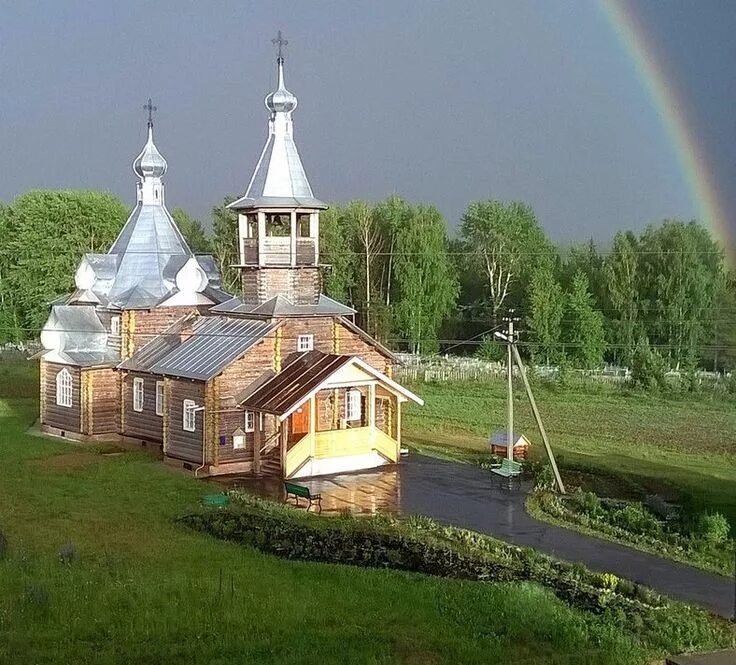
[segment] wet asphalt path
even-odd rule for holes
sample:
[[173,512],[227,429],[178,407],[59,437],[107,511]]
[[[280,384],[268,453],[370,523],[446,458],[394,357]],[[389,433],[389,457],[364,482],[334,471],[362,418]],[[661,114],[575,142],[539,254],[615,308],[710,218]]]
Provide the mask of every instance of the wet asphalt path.
[[498,479],[492,481],[489,472],[471,465],[448,462],[411,454],[399,467],[400,485],[400,509],[403,514],[419,514],[428,516],[442,523],[478,531],[520,546],[529,546],[564,560],[582,563],[596,571],[613,573],[653,588],[673,598],[698,604],[724,617],[731,617],[734,610],[734,580],[723,577],[610,542],[537,521],[527,514],[524,505],[525,491],[500,489]]

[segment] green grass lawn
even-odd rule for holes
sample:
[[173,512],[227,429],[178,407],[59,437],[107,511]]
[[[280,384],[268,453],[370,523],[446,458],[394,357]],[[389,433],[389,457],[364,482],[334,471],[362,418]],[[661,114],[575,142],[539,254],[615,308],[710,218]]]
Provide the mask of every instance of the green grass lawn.
[[[24,433],[37,415],[35,378],[29,367],[0,363],[0,528],[10,545],[0,563],[0,663],[346,663],[604,663],[644,663],[650,659],[627,635],[617,633],[603,620],[570,608],[537,585],[461,582],[388,571],[286,561],[201,535],[173,523],[173,518],[194,507],[209,486],[168,468],[142,451],[118,451],[108,446],[85,447]],[[59,549],[70,543],[77,555],[69,566],[59,562]]]
[[[594,488],[607,495],[659,493],[682,501],[690,511],[716,510],[727,516],[736,531],[736,404],[734,400],[626,394],[614,389],[587,391],[538,386],[534,393],[558,461],[567,471],[564,475],[574,484],[594,483]],[[407,442],[452,453],[488,453],[487,438],[490,430],[506,429],[506,395],[504,381],[413,385],[425,400],[425,407],[408,407],[404,419],[404,437]],[[538,458],[545,453],[522,387],[517,386],[515,404],[516,430],[525,433],[533,443],[533,455]]]

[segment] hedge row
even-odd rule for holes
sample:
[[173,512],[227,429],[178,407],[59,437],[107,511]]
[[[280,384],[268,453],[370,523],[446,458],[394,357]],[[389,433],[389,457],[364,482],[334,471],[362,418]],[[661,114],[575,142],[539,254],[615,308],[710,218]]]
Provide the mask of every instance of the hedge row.
[[657,649],[677,651],[695,647],[712,648],[733,644],[734,638],[726,624],[712,618],[704,611],[671,601],[650,590],[610,574],[596,574],[579,565],[562,562],[529,549],[519,548],[476,533],[440,526],[425,518],[398,520],[386,517],[372,518],[333,518],[312,516],[252,498],[236,497],[236,503],[227,509],[202,510],[182,516],[179,521],[188,526],[219,538],[240,543],[283,558],[417,572],[450,578],[483,581],[533,581],[550,588],[557,596],[576,608],[613,618],[618,626],[639,634],[648,645]]

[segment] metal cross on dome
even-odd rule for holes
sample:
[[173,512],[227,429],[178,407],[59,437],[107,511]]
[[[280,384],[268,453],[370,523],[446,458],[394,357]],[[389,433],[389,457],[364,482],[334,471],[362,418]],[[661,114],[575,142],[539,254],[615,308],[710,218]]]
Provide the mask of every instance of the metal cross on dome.
[[282,47],[288,45],[288,41],[282,37],[282,32],[279,30],[276,37],[271,40],[273,44],[278,46],[278,52],[277,54],[279,59],[283,59],[282,51]]
[[152,100],[150,97],[147,102],[143,107],[144,110],[148,111],[148,125],[153,127],[153,123],[152,116],[153,118],[153,113],[157,111],[157,107],[152,104]]

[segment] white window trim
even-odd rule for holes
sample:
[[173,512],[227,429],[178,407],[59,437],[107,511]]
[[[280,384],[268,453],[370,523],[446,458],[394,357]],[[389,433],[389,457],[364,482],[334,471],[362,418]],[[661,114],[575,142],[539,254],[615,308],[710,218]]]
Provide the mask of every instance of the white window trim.
[[233,434],[233,449],[239,450],[246,448],[246,439],[245,434]]
[[182,421],[182,426],[185,431],[193,432],[196,431],[196,403],[192,400],[187,399],[183,400]]
[[346,392],[345,409],[345,420],[351,422],[361,420],[362,416],[362,393],[356,389],[351,389]]
[[111,335],[116,336],[120,336],[120,316],[112,316],[110,323],[110,329]]
[[[244,418],[244,431],[247,433],[251,433],[255,431],[256,413],[250,411],[246,411]],[[259,431],[263,431],[264,427],[264,415],[261,411],[258,414],[258,423]]]
[[156,381],[156,416],[163,416],[164,414],[165,404],[164,381]]
[[314,349],[314,335],[310,334],[305,334],[303,335],[298,335],[297,342],[297,351],[301,353],[301,352],[305,352],[310,351]]
[[68,408],[73,407],[73,380],[71,374],[65,367],[56,374],[55,383],[56,381],[56,405]]
[[134,378],[133,385],[133,410],[137,412],[142,412],[144,405],[144,379],[140,378]]

